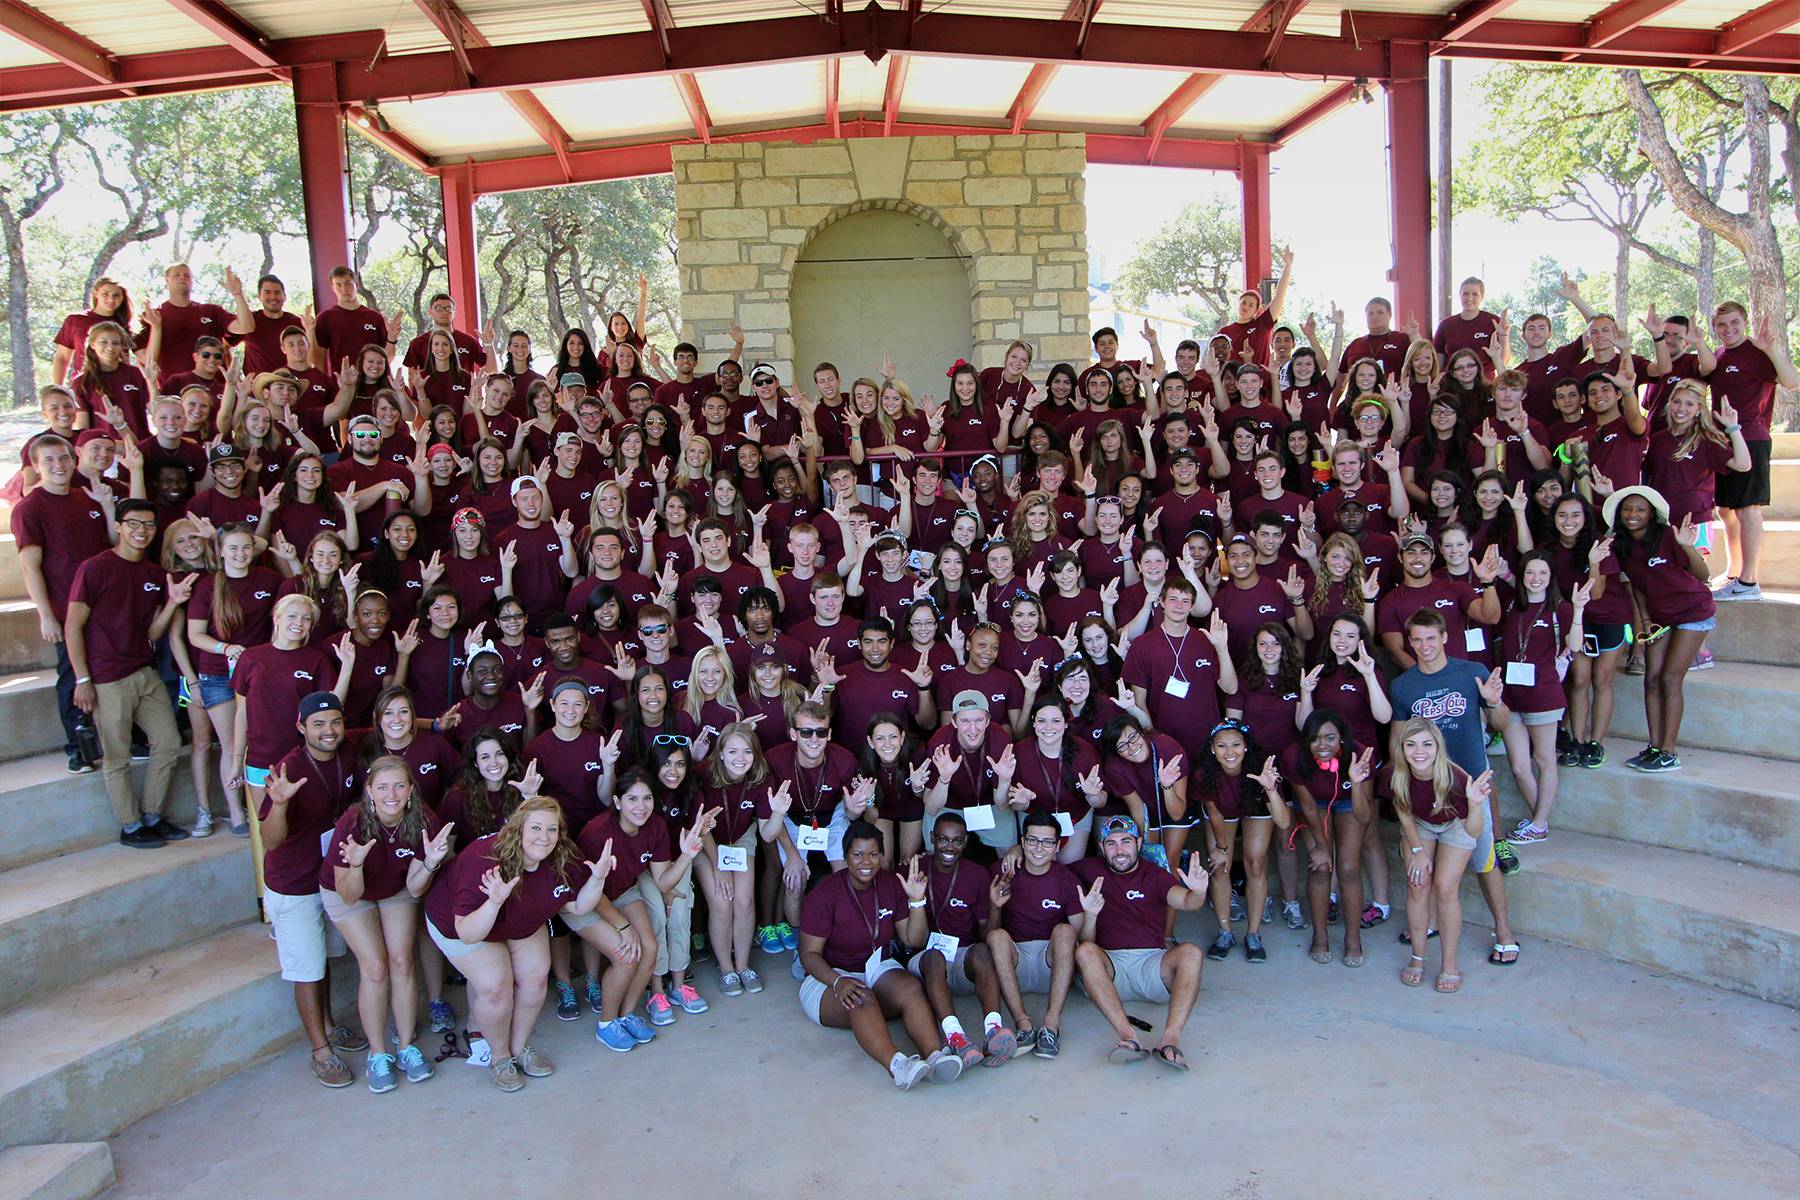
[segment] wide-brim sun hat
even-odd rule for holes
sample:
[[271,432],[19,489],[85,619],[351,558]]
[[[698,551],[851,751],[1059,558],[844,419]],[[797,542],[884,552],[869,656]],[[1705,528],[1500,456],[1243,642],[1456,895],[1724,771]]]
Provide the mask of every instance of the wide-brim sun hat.
[[1602,516],[1605,526],[1609,529],[1614,526],[1618,508],[1629,496],[1641,496],[1649,502],[1664,525],[1670,522],[1670,509],[1666,498],[1655,488],[1645,485],[1633,485],[1617,490],[1607,497],[1602,506]]

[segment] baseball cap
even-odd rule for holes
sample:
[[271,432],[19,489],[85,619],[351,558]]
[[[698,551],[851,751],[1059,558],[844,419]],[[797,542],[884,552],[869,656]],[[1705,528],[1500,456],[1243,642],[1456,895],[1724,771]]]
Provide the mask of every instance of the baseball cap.
[[571,371],[563,373],[559,378],[558,385],[561,390],[575,387],[587,388],[587,382],[584,376],[578,372]]
[[753,383],[761,377],[765,376],[772,380],[778,380],[778,374],[772,366],[765,362],[758,362],[752,366],[749,376]]
[[966,689],[957,693],[953,699],[951,708],[953,713],[977,710],[985,712],[990,711],[990,705],[987,697],[982,693],[973,689]]
[[297,720],[304,721],[310,716],[319,713],[333,711],[342,712],[342,703],[336,695],[329,691],[319,691],[308,694],[300,701]]
[[878,548],[882,543],[891,541],[898,544],[901,549],[906,549],[907,545],[906,537],[895,529],[884,529],[874,539],[872,545]]
[[515,478],[510,485],[509,495],[515,497],[527,487],[540,490],[539,483],[535,476],[527,474]]
[[218,464],[230,461],[243,462],[243,454],[235,445],[229,442],[221,442],[211,447],[208,454],[208,464]]
[[774,642],[770,642],[753,646],[750,657],[753,664],[764,661],[772,661],[785,667],[787,665],[786,657]]
[[557,434],[554,443],[554,448],[559,449],[568,444],[581,442],[580,435],[573,431],[566,430]]
[[73,444],[77,448],[97,440],[106,439],[112,440],[115,436],[104,428],[91,427],[81,431],[75,438]]
[[351,430],[363,425],[367,425],[379,429],[379,423],[372,414],[361,414],[354,417],[349,421],[348,426]]
[[1100,834],[1102,838],[1120,832],[1126,833],[1135,838],[1141,837],[1135,820],[1129,816],[1121,815],[1115,815],[1105,818],[1101,825]]
[[1435,544],[1429,536],[1417,531],[1409,531],[1401,536],[1398,543],[1398,549],[1403,551],[1408,548],[1416,545],[1424,547],[1435,552]]
[[1198,462],[1197,456],[1191,448],[1185,446],[1176,450],[1171,454],[1170,459],[1171,465],[1175,462],[1184,460]]

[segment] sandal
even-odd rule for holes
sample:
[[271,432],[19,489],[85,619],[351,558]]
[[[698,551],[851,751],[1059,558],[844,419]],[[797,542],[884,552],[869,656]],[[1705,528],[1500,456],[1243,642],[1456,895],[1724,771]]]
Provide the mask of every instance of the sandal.
[[1150,1052],[1134,1039],[1126,1039],[1118,1041],[1108,1054],[1109,1062],[1117,1065],[1140,1061],[1149,1056]]
[[[1492,952],[1487,960],[1490,964],[1500,966],[1512,966],[1517,962],[1521,947],[1516,943],[1495,943]],[[1504,957],[1510,953],[1510,958]]]
[[1309,958],[1316,963],[1322,964],[1329,964],[1332,960],[1332,956],[1329,950],[1309,950]]
[[1364,965],[1364,955],[1360,953],[1353,954],[1345,953],[1342,957],[1342,963],[1344,967],[1353,969],[1360,968]]
[[1459,992],[1462,978],[1460,973],[1441,973],[1437,978],[1434,985],[1436,992],[1443,994],[1450,994]]
[[[1410,929],[1402,928],[1399,933],[1397,940],[1402,944],[1406,944],[1410,945]],[[1428,928],[1427,940],[1435,939],[1439,937],[1439,931],[1435,928]]]
[[1424,960],[1422,956],[1412,955],[1409,962],[1400,974],[1400,980],[1406,986],[1416,988],[1422,986],[1424,970],[1423,966]]
[[1372,903],[1364,909],[1360,919],[1362,929],[1369,929],[1388,920],[1390,916],[1378,906]]
[[1166,1044],[1158,1047],[1154,1053],[1156,1060],[1166,1067],[1183,1072],[1191,1070],[1186,1062],[1184,1053],[1178,1045]]

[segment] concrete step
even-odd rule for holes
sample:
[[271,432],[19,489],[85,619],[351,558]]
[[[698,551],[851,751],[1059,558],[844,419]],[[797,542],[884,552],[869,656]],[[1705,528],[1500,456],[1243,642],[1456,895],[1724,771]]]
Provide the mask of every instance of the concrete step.
[[[1765,586],[1793,590],[1800,589],[1800,520],[1782,520],[1772,519],[1766,521],[1758,580]],[[1713,560],[1717,570],[1723,570],[1724,558],[1721,546],[1715,546]]]
[[110,1147],[104,1142],[71,1143],[19,1146],[0,1151],[0,1200],[90,1200],[112,1186],[116,1180]]
[[26,757],[60,749],[64,743],[64,735],[56,711],[54,670],[38,670],[0,675],[0,730],[6,730],[7,737],[0,739],[0,761]]
[[1800,663],[1800,592],[1765,588],[1763,600],[1751,602],[1737,601],[1717,604],[1718,627],[1708,636],[1707,645],[1718,658],[1728,661],[1788,666]]
[[[58,750],[9,763],[0,774],[0,872],[48,858],[115,842],[118,831],[100,772],[68,775],[63,755]],[[168,818],[188,828],[198,812],[186,756],[179,762],[166,811]],[[134,785],[141,788],[145,765],[133,764]],[[221,797],[213,802],[223,821],[224,805]]]
[[1772,457],[1780,459],[1793,458],[1800,458],[1800,432],[1779,431],[1773,433]]
[[[1679,737],[1679,749],[1706,748],[1740,754],[1795,761],[1800,757],[1800,668],[1720,661],[1712,670],[1687,674],[1684,687],[1685,710]],[[1647,737],[1643,701],[1643,676],[1617,675],[1613,732],[1621,738]]]
[[32,671],[54,667],[56,660],[55,648],[40,637],[37,609],[29,600],[0,600],[0,674],[19,671]]
[[1765,514],[1768,519],[1800,520],[1800,457],[1775,458],[1771,463],[1771,495],[1772,503]]
[[[143,956],[80,987],[47,994],[0,1016],[0,1113],[0,1144],[17,1145],[64,1139],[104,1139],[150,1113],[168,1107],[294,1040],[300,1034],[291,985],[280,980],[275,948],[265,926],[251,921],[160,953]],[[347,983],[354,970],[336,972]]]
[[0,873],[0,1011],[113,970],[148,955],[204,937],[256,915],[254,884],[247,841],[217,836],[143,851],[115,844],[96,847]]
[[[1678,773],[1646,775],[1624,767],[1624,761],[1642,748],[1639,742],[1617,737],[1607,742],[1608,762],[1600,769],[1561,768],[1558,798],[1551,817],[1554,842],[1566,831],[1654,845],[1787,872],[1800,871],[1800,791],[1793,763],[1699,749],[1681,751],[1685,769]],[[1506,828],[1529,815],[1502,753],[1491,758]],[[1535,845],[1519,848],[1520,855],[1537,851]],[[1800,891],[1800,877],[1792,885]]]
[[23,599],[27,595],[18,558],[16,539],[11,535],[9,523],[0,533],[0,599]]
[[[1800,1006],[1800,891],[1790,873],[1724,861],[1701,854],[1558,830],[1550,841],[1517,848],[1524,869],[1506,880],[1509,915],[1516,934],[1567,943],[1678,976],[1792,1006]],[[1466,879],[1462,898],[1467,920],[1492,926],[1473,876]]]

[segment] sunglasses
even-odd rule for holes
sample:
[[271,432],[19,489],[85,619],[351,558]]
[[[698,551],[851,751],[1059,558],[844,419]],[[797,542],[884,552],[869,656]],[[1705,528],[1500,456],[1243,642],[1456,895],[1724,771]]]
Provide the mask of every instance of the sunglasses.
[[691,740],[687,735],[673,734],[658,734],[653,739],[653,744],[657,746],[664,746],[673,745],[685,747],[691,745]]
[[654,636],[668,633],[670,626],[667,624],[657,624],[655,625],[643,626],[639,628],[639,632],[640,636]]
[[364,429],[352,432],[351,437],[359,439],[379,439],[383,436],[379,430],[370,430]]
[[218,361],[223,359],[223,354],[215,352],[203,352],[196,356],[203,360],[210,361]]
[[979,523],[981,516],[976,510],[968,508],[959,508],[954,511],[953,517],[958,517],[967,516]]
[[799,738],[814,739],[822,739],[828,736],[828,729],[821,727],[802,727],[794,729],[794,735]]

